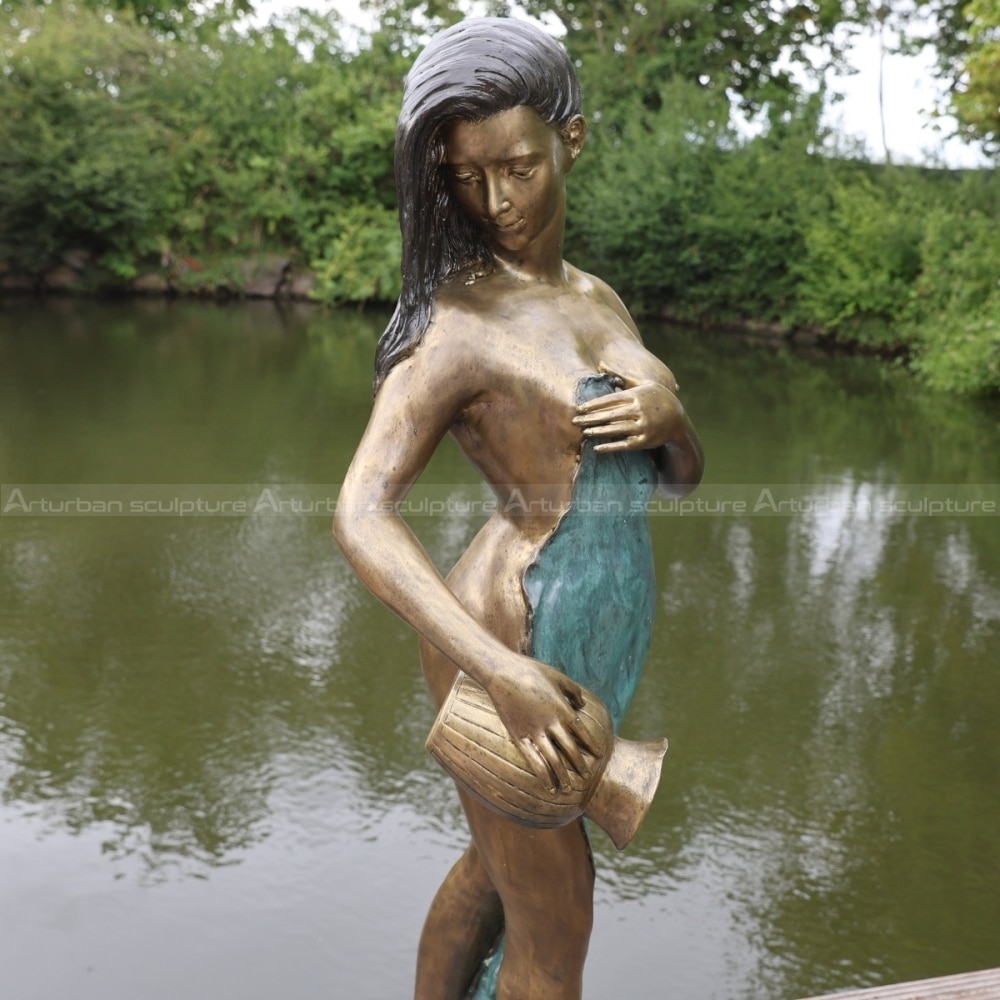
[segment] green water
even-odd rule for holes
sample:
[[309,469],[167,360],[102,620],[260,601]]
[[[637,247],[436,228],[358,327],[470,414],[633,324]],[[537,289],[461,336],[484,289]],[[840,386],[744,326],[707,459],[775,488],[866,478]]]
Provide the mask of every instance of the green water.
[[[412,635],[364,592],[330,541],[328,513],[294,513],[333,497],[366,418],[373,342],[386,316],[253,305],[46,303],[0,304],[0,969],[8,1000],[271,1000],[392,1000],[409,995],[418,930],[434,889],[463,845],[459,807],[449,785],[422,748],[433,713],[421,686]],[[647,340],[674,367],[709,457],[705,501],[750,497],[745,514],[651,517],[660,591],[652,653],[625,732],[671,739],[658,799],[633,845],[622,855],[597,833],[598,903],[585,992],[587,1000],[785,1000],[838,989],[1000,966],[1000,526],[996,516],[924,516],[893,505],[899,498],[1000,496],[1000,412],[992,406],[935,399],[901,375],[867,359],[800,356],[719,338],[648,327]],[[420,495],[452,503],[450,515],[414,512],[410,520],[440,565],[450,565],[476,528],[482,489],[450,443],[436,457]],[[131,510],[170,509],[202,500],[202,514],[137,517]],[[764,487],[795,504],[752,511]],[[251,512],[212,517],[227,501]],[[57,515],[74,501],[92,516]]]

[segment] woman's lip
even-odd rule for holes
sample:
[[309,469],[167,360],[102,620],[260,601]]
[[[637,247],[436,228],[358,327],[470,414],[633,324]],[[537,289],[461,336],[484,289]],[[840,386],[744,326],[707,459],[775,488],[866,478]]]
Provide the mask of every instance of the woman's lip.
[[520,230],[524,224],[524,219],[520,219],[515,222],[507,225],[491,224],[494,231],[501,234],[509,234]]

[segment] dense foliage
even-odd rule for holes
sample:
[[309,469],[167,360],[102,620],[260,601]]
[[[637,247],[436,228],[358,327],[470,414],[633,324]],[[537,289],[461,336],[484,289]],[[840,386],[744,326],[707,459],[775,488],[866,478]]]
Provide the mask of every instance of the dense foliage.
[[[749,1],[731,8],[690,1],[659,6],[652,13],[607,0],[519,0],[517,7],[559,18],[583,77],[593,132],[572,179],[567,256],[608,279],[635,311],[660,312],[693,321],[763,323],[909,353],[914,368],[939,388],[973,392],[1000,391],[1000,292],[994,263],[1000,258],[1000,187],[991,171],[968,173],[874,166],[835,150],[819,125],[821,97],[804,95],[775,64],[780,49],[830,41],[833,27],[850,14],[841,0],[802,6],[798,25],[771,23],[768,5]],[[168,3],[94,2],[85,6],[5,4],[0,25],[0,269],[42,272],[71,250],[85,250],[122,283],[151,270],[220,272],[253,255],[277,253],[315,274],[314,296],[325,302],[392,300],[398,292],[399,240],[392,170],[392,145],[402,77],[424,29],[458,17],[456,0],[370,0],[381,16],[381,31],[358,37],[332,17],[292,11],[278,24],[250,27],[233,1],[199,8],[197,19]],[[970,77],[967,92],[995,115],[999,85],[986,73]],[[734,123],[734,104],[756,115],[753,133]],[[986,24],[997,0],[973,0],[973,16]],[[984,120],[975,134],[995,138],[997,124]]]
[[37,269],[67,249],[80,247],[98,253],[105,266],[128,278],[150,260],[216,259],[270,249],[286,251],[316,269],[320,294],[331,299],[391,299],[397,292],[398,243],[391,152],[404,60],[386,47],[373,44],[348,58],[333,23],[300,13],[282,29],[219,30],[209,45],[204,30],[182,39],[146,30],[131,13],[55,7],[21,9],[7,18],[0,51],[0,255]]

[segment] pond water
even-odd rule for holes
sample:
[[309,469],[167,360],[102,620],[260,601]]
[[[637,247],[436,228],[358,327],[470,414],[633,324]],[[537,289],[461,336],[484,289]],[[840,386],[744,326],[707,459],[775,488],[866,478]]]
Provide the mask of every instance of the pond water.
[[[410,995],[416,939],[432,893],[465,842],[455,793],[422,747],[434,713],[421,685],[413,635],[363,590],[330,540],[328,509],[368,414],[372,349],[386,316],[261,305],[58,302],[0,304],[0,967],[9,1000],[265,1000],[392,1000]],[[597,830],[597,914],[584,994],[590,1000],[768,1000],[1000,966],[1000,410],[929,396],[904,375],[869,359],[804,355],[649,325],[646,341],[673,366],[710,461],[700,511],[653,510],[660,604],[653,648],[625,733],[671,740],[658,798],[634,843],[622,854]],[[449,441],[417,490],[409,520],[440,566],[450,565],[481,522],[482,487]]]

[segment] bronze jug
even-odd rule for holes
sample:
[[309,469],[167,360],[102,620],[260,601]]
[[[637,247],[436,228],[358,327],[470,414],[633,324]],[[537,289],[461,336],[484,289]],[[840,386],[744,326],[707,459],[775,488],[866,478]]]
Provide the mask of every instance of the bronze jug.
[[525,825],[540,828],[560,827],[585,814],[607,832],[619,850],[628,845],[649,809],[659,780],[668,740],[634,741],[615,736],[607,709],[593,693],[585,692],[586,703],[579,714],[599,761],[588,779],[579,778],[568,787],[553,792],[529,770],[517,745],[506,730],[484,688],[460,672],[433,725],[425,746],[442,766],[466,791],[492,810]]

